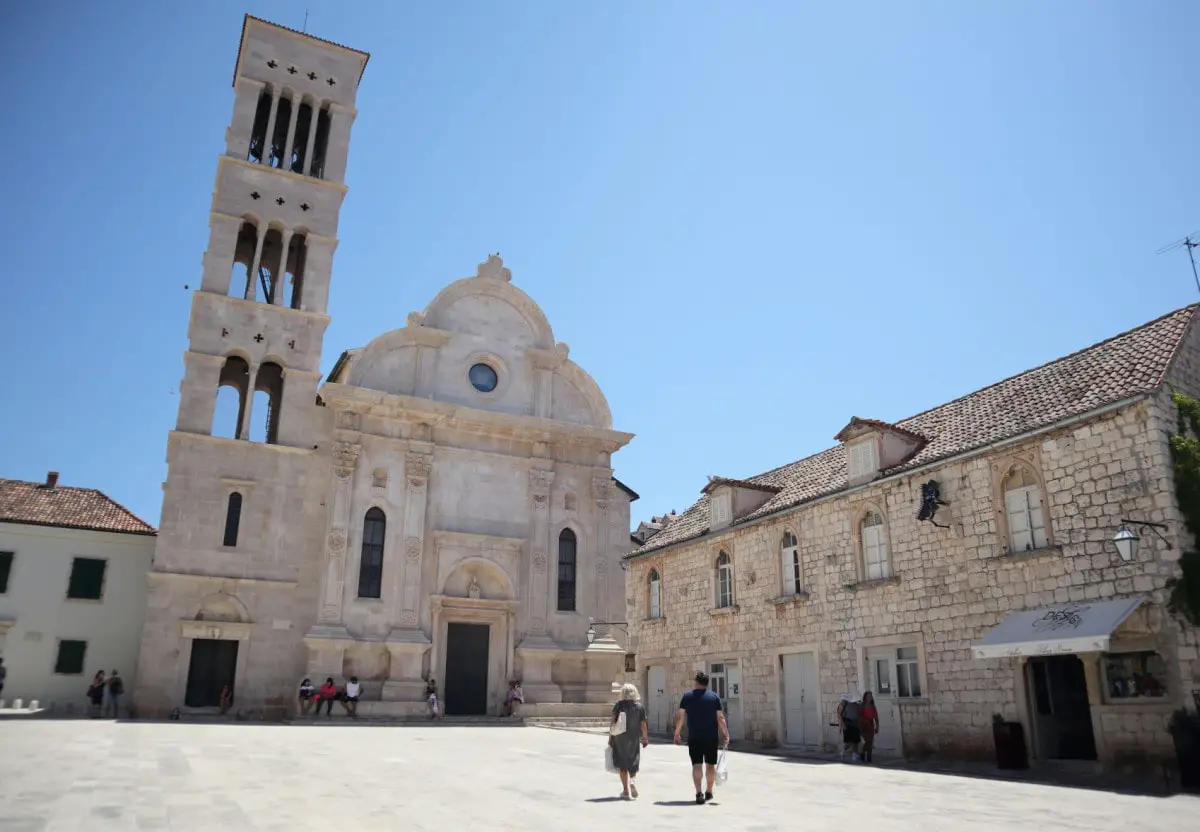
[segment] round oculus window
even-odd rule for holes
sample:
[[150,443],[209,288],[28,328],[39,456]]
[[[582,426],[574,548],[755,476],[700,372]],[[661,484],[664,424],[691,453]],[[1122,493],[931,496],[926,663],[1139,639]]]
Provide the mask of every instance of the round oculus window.
[[487,364],[483,363],[476,363],[470,369],[468,375],[471,384],[478,392],[489,393],[494,391],[498,383],[498,376],[496,370]]

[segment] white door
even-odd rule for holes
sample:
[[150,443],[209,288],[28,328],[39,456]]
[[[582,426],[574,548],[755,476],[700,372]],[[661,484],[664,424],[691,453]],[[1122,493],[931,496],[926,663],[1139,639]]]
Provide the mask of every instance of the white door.
[[721,700],[731,739],[743,739],[743,733],[740,682],[740,670],[736,661],[713,663],[709,665],[709,689],[718,695]]
[[879,731],[875,739],[874,750],[882,754],[899,756],[903,754],[902,739],[902,730],[898,697],[898,683],[895,662],[896,648],[889,648],[868,649],[866,656],[866,671],[863,678],[868,680],[867,690],[871,691],[875,699],[879,717]]
[[781,656],[783,681],[784,721],[784,743],[790,745],[819,746],[822,740],[819,713],[819,693],[817,688],[815,655],[811,652],[787,654]]
[[652,733],[664,734],[668,732],[671,726],[670,721],[670,702],[666,689],[666,675],[665,668],[661,666],[650,666],[647,671],[646,697],[648,704],[648,730]]

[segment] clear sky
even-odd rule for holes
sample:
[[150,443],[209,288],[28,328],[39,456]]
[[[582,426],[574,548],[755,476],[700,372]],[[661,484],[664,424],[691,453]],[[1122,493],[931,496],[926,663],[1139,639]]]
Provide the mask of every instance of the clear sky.
[[191,292],[199,278],[216,163],[232,108],[231,80],[243,11],[297,28],[330,39],[372,52],[358,100],[322,368],[423,308],[439,289],[499,250],[520,286],[544,308],[558,336],[608,395],[616,427],[638,435],[614,460],[617,476],[641,494],[633,519],[689,506],[710,474],[744,478],[824,448],[852,415],[894,421],[1133,326],[1198,298],[1185,253],[1154,254],[1160,246],[1200,228],[1195,152],[1200,145],[1196,49],[1200,4],[1184,2],[611,2],[334,2],[323,0],[175,3],[17,1],[0,4],[0,38],[3,267],[0,271],[0,477],[38,480],[55,468],[65,484],[98,487],[153,523],[159,518],[167,432],[175,422]]

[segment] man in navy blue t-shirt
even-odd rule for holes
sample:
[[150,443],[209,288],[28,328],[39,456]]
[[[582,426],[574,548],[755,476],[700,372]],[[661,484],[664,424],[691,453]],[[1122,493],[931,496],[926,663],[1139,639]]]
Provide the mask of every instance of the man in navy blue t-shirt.
[[[728,730],[719,695],[708,690],[709,676],[701,670],[694,678],[694,688],[682,697],[676,719],[674,735],[674,744],[681,744],[681,729],[686,716],[688,731],[688,749],[693,768],[693,780],[696,791],[696,803],[701,804],[712,799],[718,753],[718,744],[728,745],[729,739]],[[701,792],[701,782],[706,773],[706,791]],[[703,764],[708,765],[705,773]]]

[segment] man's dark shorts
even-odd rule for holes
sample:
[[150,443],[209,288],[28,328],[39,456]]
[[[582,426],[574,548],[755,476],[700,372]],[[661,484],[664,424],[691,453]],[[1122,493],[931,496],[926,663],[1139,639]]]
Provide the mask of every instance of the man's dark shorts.
[[712,740],[689,740],[688,745],[689,756],[693,765],[699,765],[703,762],[709,765],[716,765],[718,756],[718,741],[714,739]]

